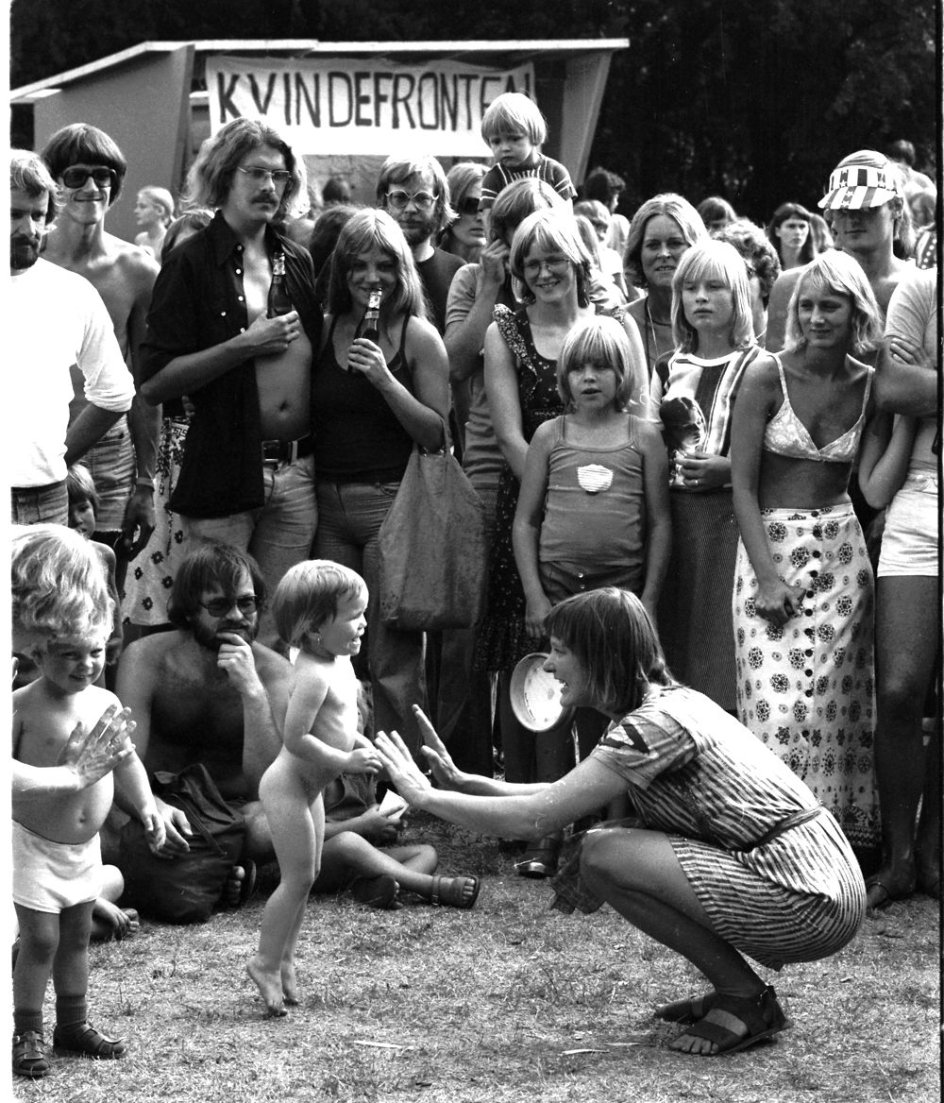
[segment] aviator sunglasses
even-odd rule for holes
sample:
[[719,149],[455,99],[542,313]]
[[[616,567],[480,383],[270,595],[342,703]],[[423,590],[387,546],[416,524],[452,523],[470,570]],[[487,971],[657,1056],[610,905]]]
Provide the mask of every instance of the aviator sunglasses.
[[234,599],[229,597],[214,598],[207,602],[198,602],[212,617],[221,617],[230,611],[235,606],[242,614],[249,614],[256,611],[258,604],[258,599],[256,595],[245,595]]

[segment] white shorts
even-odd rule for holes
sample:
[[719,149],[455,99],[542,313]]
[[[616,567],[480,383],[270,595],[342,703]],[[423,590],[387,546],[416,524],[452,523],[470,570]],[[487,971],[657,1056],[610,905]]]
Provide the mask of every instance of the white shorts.
[[932,471],[916,471],[909,474],[887,510],[877,573],[878,578],[908,576],[937,577],[939,570],[939,533],[940,511],[937,475]]
[[100,895],[102,886],[102,862],[99,834],[84,843],[68,844],[46,839],[13,820],[12,825],[13,864],[13,899],[16,904],[37,911],[57,914],[67,908],[94,900]]

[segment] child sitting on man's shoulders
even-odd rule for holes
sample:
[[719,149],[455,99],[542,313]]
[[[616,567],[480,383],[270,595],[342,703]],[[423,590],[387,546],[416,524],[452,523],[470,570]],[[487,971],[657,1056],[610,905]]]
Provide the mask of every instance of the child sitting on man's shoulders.
[[547,139],[547,126],[545,118],[532,99],[522,93],[511,92],[500,94],[489,106],[482,117],[481,130],[482,136],[491,149],[495,162],[481,181],[480,210],[488,210],[504,187],[519,179],[534,177],[545,181],[559,193],[564,200],[573,201],[577,193],[567,169],[561,164],[541,153],[541,147]]

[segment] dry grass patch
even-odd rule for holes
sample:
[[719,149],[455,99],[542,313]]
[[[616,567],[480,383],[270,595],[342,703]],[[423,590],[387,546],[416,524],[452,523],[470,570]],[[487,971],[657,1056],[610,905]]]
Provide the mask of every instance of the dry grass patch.
[[130,1040],[130,1055],[119,1063],[58,1060],[46,1081],[15,1083],[18,1100],[54,1103],[278,1103],[301,1100],[347,1103],[594,1103],[710,1101],[729,1103],[928,1103],[939,1098],[939,927],[937,903],[920,896],[868,922],[857,941],[832,960],[788,968],[773,981],[795,1024],[778,1042],[718,1061],[683,1057],[663,1048],[678,1028],[652,1020],[653,1004],[704,988],[693,968],[633,930],[608,908],[590,917],[566,917],[548,910],[548,888],[516,877],[497,845],[427,818],[416,817],[409,835],[435,843],[447,872],[471,872],[485,878],[479,902],[472,912],[432,908],[412,898],[396,913],[365,910],[346,897],[313,899],[299,954],[302,1004],[283,1020],[268,1019],[243,966],[255,947],[264,898],[275,882],[270,871],[260,878],[262,892],[241,912],[220,914],[204,926],[179,928],[146,924],[135,940],[92,948],[92,1021]]

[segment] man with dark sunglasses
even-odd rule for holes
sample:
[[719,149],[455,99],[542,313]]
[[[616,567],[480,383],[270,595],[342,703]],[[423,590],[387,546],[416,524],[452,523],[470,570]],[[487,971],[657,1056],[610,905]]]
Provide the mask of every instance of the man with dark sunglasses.
[[[176,572],[168,604],[168,619],[176,630],[152,634],[128,645],[120,660],[116,691],[133,711],[136,725],[132,738],[149,775],[154,771],[177,773],[195,763],[204,764],[225,800],[244,818],[247,828],[246,858],[269,861],[273,854],[268,827],[258,797],[259,778],[278,753],[292,667],[287,660],[256,640],[261,610],[265,608],[267,588],[259,566],[248,554],[228,545],[204,541],[185,557]],[[189,828],[183,812],[157,800],[168,833],[163,855],[171,859],[187,851]]]
[[[59,188],[60,210],[45,240],[43,257],[60,267],[83,276],[95,287],[107,307],[122,355],[139,384],[139,352],[145,329],[146,315],[159,266],[154,259],[134,245],[105,231],[106,214],[119,198],[128,163],[113,138],[93,125],[78,122],[59,129],[48,141],[41,154]],[[123,553],[118,560],[122,567],[145,546],[154,528],[154,478],[160,414],[136,395],[126,419],[122,417],[89,452],[84,461],[92,474],[100,503],[96,515],[96,539]],[[86,402],[79,375],[73,370],[73,417],[82,410]],[[116,581],[121,589],[123,569]]]
[[[226,124],[204,144],[188,175],[188,198],[217,212],[211,223],[172,251],[163,265],[155,287],[144,348],[142,392],[149,403],[169,403],[189,395],[193,408],[180,474],[169,504],[181,517],[187,548],[210,538],[247,550],[257,561],[271,590],[290,567],[308,557],[316,526],[311,374],[320,342],[322,315],[315,293],[313,264],[307,251],[285,238],[279,229],[305,194],[303,163],[275,130],[260,120],[238,118]],[[292,309],[269,312],[268,299],[276,268],[284,265],[285,288]],[[272,645],[278,638],[271,616],[263,614],[259,637]]]
[[[10,191],[11,213],[10,269],[5,332],[8,369],[5,393],[9,411],[4,445],[11,485],[11,520],[17,524],[68,523],[67,465],[78,461],[129,408],[135,391],[100,295],[85,279],[55,267],[40,255],[43,240],[56,214],[56,185],[42,160],[34,153],[14,149],[10,156]],[[70,365],[78,372],[87,402],[70,424],[68,407],[73,394]]]

